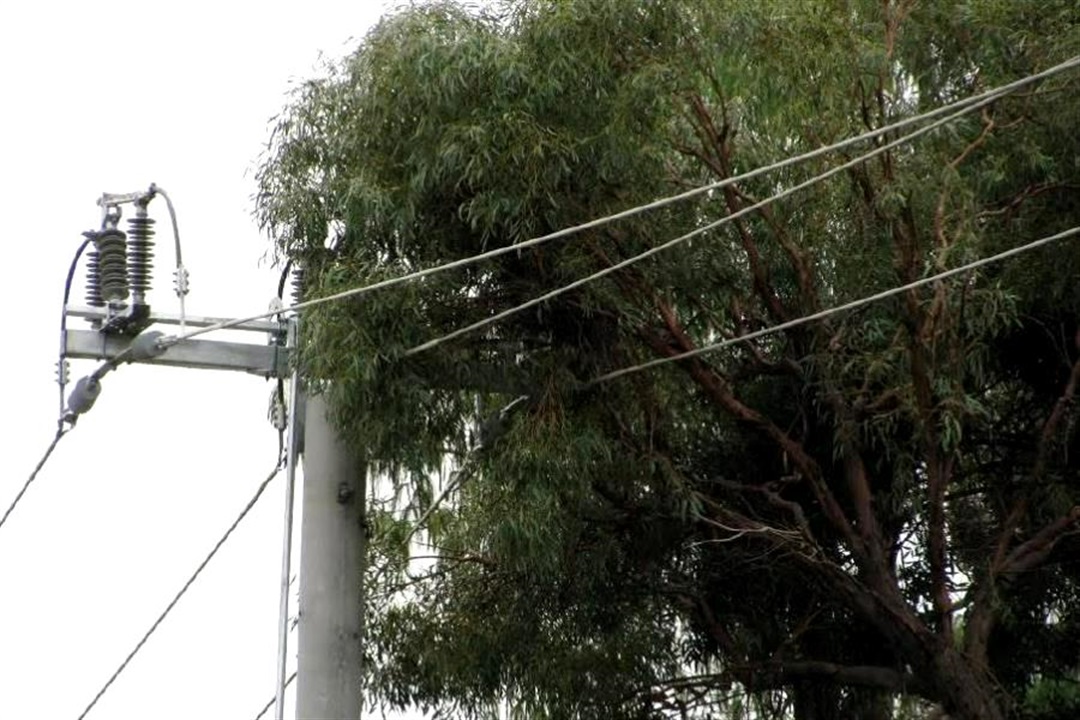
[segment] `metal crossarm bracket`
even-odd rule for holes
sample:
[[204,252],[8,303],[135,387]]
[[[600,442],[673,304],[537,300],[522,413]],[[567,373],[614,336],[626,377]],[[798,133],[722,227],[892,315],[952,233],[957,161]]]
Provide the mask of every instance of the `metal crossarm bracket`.
[[[139,361],[143,363],[194,368],[244,371],[266,377],[286,377],[289,367],[287,348],[274,344],[261,345],[220,341],[190,340],[170,347],[157,357]],[[67,357],[79,359],[109,360],[115,358],[131,344],[131,337],[108,335],[94,331],[68,330],[65,339],[65,353]]]
[[[193,339],[168,347],[161,355],[138,361],[152,364],[195,368],[243,371],[265,377],[285,378],[289,372],[289,351],[284,343],[285,325],[270,321],[255,321],[238,326],[233,330],[258,332],[269,336],[269,342],[261,344]],[[111,360],[130,347],[133,337],[94,330],[76,330],[68,329],[64,338],[64,353],[66,357],[76,359]],[[94,308],[73,308],[68,311],[69,316],[86,318],[93,321],[105,317],[105,311]],[[190,327],[205,327],[218,323],[219,318],[185,317],[185,324]],[[151,314],[148,323],[179,324],[179,316]]]

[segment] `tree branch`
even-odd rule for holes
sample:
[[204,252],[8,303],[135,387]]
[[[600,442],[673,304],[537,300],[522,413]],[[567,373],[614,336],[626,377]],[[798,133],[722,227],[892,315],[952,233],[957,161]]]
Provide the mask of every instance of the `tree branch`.
[[[692,95],[690,99],[692,114],[701,141],[707,144],[706,153],[690,151],[705,162],[713,173],[724,179],[731,177],[729,130],[726,121],[720,129],[716,128],[711,114],[700,95]],[[762,260],[760,251],[744,219],[738,218],[734,223],[749,264],[754,290],[761,298],[773,319],[779,322],[788,319],[788,314],[772,284],[768,269]],[[734,214],[742,210],[742,205],[735,187],[727,186],[722,190],[729,213]]]
[[[1026,541],[1008,551],[1015,538],[1015,534],[1027,512],[1028,496],[1024,492],[1013,506],[1003,524],[997,540],[995,552],[985,576],[974,584],[969,594],[972,606],[971,619],[966,645],[969,654],[984,663],[990,633],[997,621],[998,612],[993,603],[998,577],[1010,577],[1032,570],[1043,562],[1061,537],[1067,533],[1080,519],[1080,507],[1073,507],[1070,512],[1047,525]],[[1068,379],[1063,390],[1041,430],[1032,478],[1035,483],[1040,482],[1044,474],[1051,445],[1080,384],[1080,358],[1073,365]],[[1075,340],[1080,348],[1080,332]]]
[[799,679],[809,679],[841,685],[874,688],[892,692],[920,694],[920,684],[916,677],[887,667],[858,665],[843,665],[831,662],[807,660],[780,662],[757,666],[734,667],[731,672],[737,677],[746,676],[754,690],[784,687]]
[[[868,556],[867,548],[855,532],[835,496],[826,484],[819,466],[802,445],[787,434],[766,417],[737,399],[726,381],[698,358],[694,357],[680,363],[709,398],[736,418],[747,423],[765,433],[792,462],[802,478],[809,483],[817,501],[828,519],[847,541],[852,551],[862,564]],[[642,333],[646,341],[660,355],[669,357],[693,350],[696,346],[679,324],[672,308],[661,301],[659,309],[675,345],[655,333],[644,329]]]
[[1034,569],[1043,563],[1059,539],[1075,527],[1080,519],[1080,506],[1074,506],[1068,513],[1045,526],[1031,538],[1015,548],[1006,557],[999,571],[1000,575],[1007,578]]

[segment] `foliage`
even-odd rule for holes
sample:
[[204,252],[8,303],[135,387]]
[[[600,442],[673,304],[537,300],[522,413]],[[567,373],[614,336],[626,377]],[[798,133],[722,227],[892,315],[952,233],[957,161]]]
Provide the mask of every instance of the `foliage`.
[[[607,372],[795,318],[1080,224],[1075,70],[1039,84],[785,200],[459,339],[413,354],[419,344],[558,288],[815,176],[841,160],[825,157],[539,246],[311,311],[304,317],[303,369],[329,393],[340,425],[388,481],[371,504],[370,662],[363,668],[375,701],[390,706],[421,705],[454,717],[551,717],[792,717],[798,720],[908,717],[937,705],[956,718],[1052,717],[1072,706],[1080,626],[1075,528],[1080,490],[1072,398],[1080,375],[1075,250],[1066,244],[735,349],[592,385]],[[258,216],[282,256],[304,263],[312,298],[478,254],[774,162],[1046,68],[1080,52],[1080,13],[1069,0],[940,2],[537,0],[478,10],[440,2],[409,6],[382,19],[353,54],[301,88],[279,119],[259,175]],[[435,508],[436,477],[453,486],[450,500]]]

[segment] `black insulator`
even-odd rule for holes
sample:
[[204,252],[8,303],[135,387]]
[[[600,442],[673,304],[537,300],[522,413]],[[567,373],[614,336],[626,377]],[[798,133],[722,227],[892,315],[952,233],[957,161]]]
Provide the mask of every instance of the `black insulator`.
[[101,298],[106,302],[118,302],[124,300],[129,294],[127,270],[126,244],[126,236],[122,231],[115,229],[107,229],[98,233],[94,241],[98,256],[98,272]]
[[86,299],[89,306],[96,307],[103,307],[105,302],[101,292],[101,284],[99,254],[97,250],[90,250],[87,254],[87,270]]
[[143,215],[128,219],[127,264],[127,270],[129,287],[137,301],[142,299],[149,290],[152,278],[154,219]]
[[299,265],[293,268],[291,281],[292,289],[292,296],[293,304],[298,304],[304,301],[305,269]]

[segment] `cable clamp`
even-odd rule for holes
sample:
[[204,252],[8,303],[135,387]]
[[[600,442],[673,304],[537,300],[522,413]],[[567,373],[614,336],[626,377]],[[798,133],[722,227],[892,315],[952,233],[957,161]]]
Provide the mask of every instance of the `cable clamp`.
[[64,387],[68,384],[70,377],[70,364],[68,360],[61,358],[56,365],[56,371],[57,381],[60,386]]
[[177,296],[183,298],[189,293],[189,274],[187,269],[181,265],[174,270],[174,288]]

